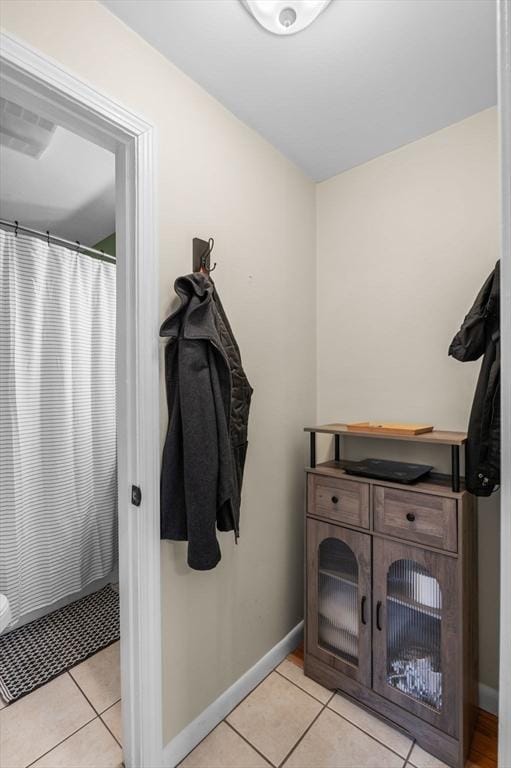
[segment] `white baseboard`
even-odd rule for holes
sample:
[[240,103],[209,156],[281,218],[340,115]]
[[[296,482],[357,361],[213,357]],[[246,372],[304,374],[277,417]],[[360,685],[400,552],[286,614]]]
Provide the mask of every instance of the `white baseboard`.
[[478,700],[479,708],[498,716],[498,701],[499,695],[497,690],[479,682],[478,689]]
[[296,626],[278,643],[269,651],[251,668],[203,711],[200,715],[166,745],[163,751],[163,768],[173,768],[214,728],[225,718],[232,709],[256,687],[301,641],[303,633],[303,621]]

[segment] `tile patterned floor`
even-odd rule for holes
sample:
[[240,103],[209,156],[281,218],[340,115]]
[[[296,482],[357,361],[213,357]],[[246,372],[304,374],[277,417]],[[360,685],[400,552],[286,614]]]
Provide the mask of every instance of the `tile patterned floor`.
[[360,708],[340,695],[326,689],[304,676],[302,661],[299,654],[292,654],[266,678],[184,759],[178,768],[290,768],[406,768],[447,768],[444,764],[422,750],[410,739]]
[[[179,768],[444,768],[443,764],[406,737],[341,696],[326,689],[304,676],[301,655],[295,651],[267,677],[184,759]],[[34,692],[7,706],[0,699],[0,768],[120,768],[122,761],[121,707],[119,677],[119,644],[115,643]],[[481,712],[467,768],[496,768],[496,717]]]
[[0,768],[120,768],[122,763],[120,709],[119,647],[118,641],[85,661],[19,700],[7,705],[0,701]]

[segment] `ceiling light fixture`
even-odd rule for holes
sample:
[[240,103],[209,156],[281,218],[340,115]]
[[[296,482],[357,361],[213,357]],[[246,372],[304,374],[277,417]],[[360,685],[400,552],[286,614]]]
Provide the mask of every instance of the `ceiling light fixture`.
[[242,3],[263,28],[270,32],[280,35],[288,35],[295,34],[303,30],[311,24],[329,4],[330,0],[241,0]]

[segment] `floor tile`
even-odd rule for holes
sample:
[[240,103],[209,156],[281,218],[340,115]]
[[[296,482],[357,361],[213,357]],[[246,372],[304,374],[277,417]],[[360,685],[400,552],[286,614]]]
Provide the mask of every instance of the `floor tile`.
[[228,717],[227,721],[267,758],[275,765],[279,765],[321,710],[322,704],[273,671]]
[[35,760],[95,717],[95,713],[70,677],[65,673],[0,711],[0,751],[2,768],[22,768]]
[[417,744],[415,744],[409,758],[409,762],[416,768],[447,768],[446,764],[424,750]]
[[103,720],[118,741],[122,744],[122,721],[121,702],[119,701],[111,707],[103,712],[101,716]]
[[70,673],[98,713],[101,713],[121,698],[120,683],[120,669],[119,642],[116,642],[91,657],[70,670]]
[[404,757],[408,756],[412,743],[411,739],[367,712],[344,697],[336,694],[328,706],[336,712],[388,747]]
[[269,763],[265,760],[245,741],[226,724],[222,722],[190,753],[180,765],[179,768],[270,768]]
[[305,676],[302,668],[292,661],[286,658],[277,668],[277,671],[289,680],[297,685],[312,696],[324,704],[328,702],[334,694],[334,692],[325,688],[310,678]]
[[330,710],[325,709],[284,764],[286,768],[401,768],[404,764],[404,759],[387,749],[350,723]]
[[95,720],[68,738],[51,751],[35,762],[32,768],[120,768],[122,761],[122,751],[118,744],[98,717]]

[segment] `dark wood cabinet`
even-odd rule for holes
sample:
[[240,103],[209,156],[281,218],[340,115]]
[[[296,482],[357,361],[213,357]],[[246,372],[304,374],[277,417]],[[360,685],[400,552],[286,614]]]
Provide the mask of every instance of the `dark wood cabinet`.
[[415,738],[422,747],[455,768],[462,766],[469,749],[476,701],[477,655],[476,630],[477,609],[475,500],[465,491],[453,491],[448,481],[432,480],[408,486],[346,475],[340,462],[330,462],[307,470],[305,674],[327,687],[337,689]]

